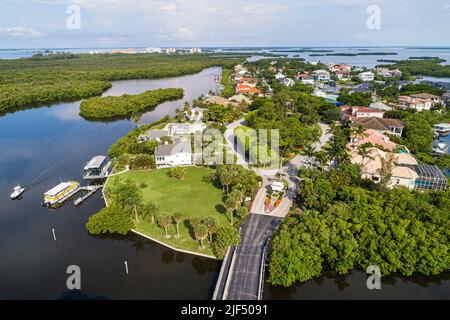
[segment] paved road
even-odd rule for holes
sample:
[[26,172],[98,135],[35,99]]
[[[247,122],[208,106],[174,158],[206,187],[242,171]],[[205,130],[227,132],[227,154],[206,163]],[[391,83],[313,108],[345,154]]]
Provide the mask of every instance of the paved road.
[[244,151],[240,149],[238,150],[236,145],[235,142],[234,129],[240,126],[243,126],[244,124],[245,119],[240,119],[228,125],[224,135],[226,139],[226,142],[229,147],[228,149],[233,151],[233,152],[237,157],[237,161],[236,163],[245,167],[248,167],[247,164]]
[[242,227],[241,232],[241,244],[237,248],[231,263],[230,270],[223,297],[224,300],[259,300],[260,286],[262,279],[264,265],[263,256],[264,249],[267,242],[282,219],[278,217],[274,217],[266,215],[251,214]]
[[[222,267],[229,270],[223,270],[226,275],[218,285],[216,290],[221,292],[214,298],[226,300],[256,300],[260,299],[260,287],[263,281],[262,276],[264,273],[263,267],[264,251],[269,239],[280,222],[288,213],[292,205],[293,200],[298,191],[298,170],[305,162],[305,157],[301,156],[297,156],[279,170],[255,170],[263,179],[263,185],[257,194],[255,198],[252,206],[250,215],[242,226],[241,231],[241,243],[235,250],[233,256],[223,263]],[[267,189],[277,172],[283,173],[289,182],[289,187],[281,204],[270,214],[264,213],[264,201]],[[323,132],[319,142],[315,146],[316,150],[320,150],[330,138],[327,125],[320,124]],[[242,124],[242,119],[232,124],[227,131],[225,135],[229,146],[234,150],[232,134],[234,128]]]

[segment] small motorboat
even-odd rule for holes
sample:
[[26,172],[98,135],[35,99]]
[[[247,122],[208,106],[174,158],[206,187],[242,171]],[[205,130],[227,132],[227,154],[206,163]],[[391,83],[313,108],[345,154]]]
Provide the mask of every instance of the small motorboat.
[[448,153],[449,148],[448,144],[443,141],[435,141],[434,143],[433,150],[433,154],[436,155],[444,155]]
[[16,185],[18,186],[14,187],[13,192],[10,196],[12,200],[14,200],[18,198],[24,193],[25,189],[26,188],[22,188],[20,185]]

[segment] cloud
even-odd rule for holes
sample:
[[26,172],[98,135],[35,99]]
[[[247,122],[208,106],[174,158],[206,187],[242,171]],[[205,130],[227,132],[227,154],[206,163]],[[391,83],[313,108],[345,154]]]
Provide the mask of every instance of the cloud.
[[179,27],[173,35],[173,36],[177,38],[186,40],[191,39],[195,36],[194,35],[193,33],[190,29],[183,27]]
[[178,6],[177,5],[173,3],[168,3],[170,4],[164,5],[162,6],[161,9],[162,10],[169,13],[174,13],[178,8]]
[[37,37],[42,35],[41,33],[34,29],[21,26],[13,26],[15,27],[10,27],[4,28],[0,27],[0,34],[4,34],[8,35],[12,37]]

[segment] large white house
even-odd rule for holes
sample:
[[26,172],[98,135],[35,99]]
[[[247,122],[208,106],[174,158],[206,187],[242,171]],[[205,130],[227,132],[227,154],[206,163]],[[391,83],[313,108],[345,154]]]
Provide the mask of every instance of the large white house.
[[155,155],[156,165],[158,169],[163,168],[181,166],[188,166],[193,164],[193,157],[191,143],[189,142],[180,142],[172,144],[165,144],[158,146],[155,150]]
[[328,71],[324,70],[316,70],[313,72],[314,80],[322,82],[326,82],[330,81],[330,74]]
[[189,138],[192,134],[194,134],[198,132],[202,132],[206,129],[206,125],[204,123],[200,122],[196,122],[192,123],[168,123],[164,128],[164,130],[168,132],[170,137],[177,139]]
[[373,81],[375,76],[376,75],[372,72],[368,71],[367,72],[363,72],[358,75],[358,78],[362,81],[366,82]]

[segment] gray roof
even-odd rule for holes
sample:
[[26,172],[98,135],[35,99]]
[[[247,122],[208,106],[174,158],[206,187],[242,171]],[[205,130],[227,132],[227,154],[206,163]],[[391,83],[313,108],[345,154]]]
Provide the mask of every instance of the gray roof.
[[356,92],[371,92],[372,90],[372,84],[367,82],[366,83],[362,83],[354,87],[353,91]]
[[155,156],[157,157],[161,157],[174,155],[180,153],[192,153],[191,143],[189,142],[178,142],[180,143],[159,145],[155,150]]
[[169,132],[166,130],[150,130],[145,133],[147,134],[145,134],[148,139],[153,139],[160,138],[166,136],[168,136]]
[[99,168],[105,160],[106,158],[106,156],[95,156],[88,162],[84,168],[84,170],[92,169],[97,168]]

